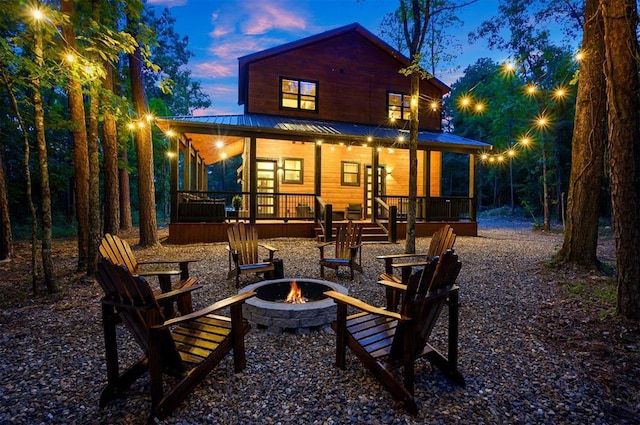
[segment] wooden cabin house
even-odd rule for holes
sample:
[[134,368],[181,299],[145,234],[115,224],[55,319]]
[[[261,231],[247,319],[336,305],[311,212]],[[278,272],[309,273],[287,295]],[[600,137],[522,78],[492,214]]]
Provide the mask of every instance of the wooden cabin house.
[[[292,236],[313,237],[319,227],[328,238],[332,222],[348,219],[367,221],[380,226],[389,240],[404,237],[408,200],[410,79],[399,72],[410,64],[408,59],[359,24],[343,27],[239,58],[239,104],[244,105],[244,115],[171,117],[158,120],[158,125],[171,136],[171,150],[176,153],[171,162],[171,217],[169,241],[173,243],[207,242],[226,239],[226,223],[239,218],[261,225],[260,237]],[[451,223],[459,235],[477,235],[475,191],[476,154],[492,147],[488,144],[442,132],[440,104],[449,88],[435,77],[420,81],[418,161],[417,235],[429,235],[444,222]],[[442,196],[441,180],[443,151],[468,155],[468,196]],[[208,192],[208,166],[241,154],[242,164],[237,170],[242,192]],[[232,199],[241,195],[241,208],[233,208]]]

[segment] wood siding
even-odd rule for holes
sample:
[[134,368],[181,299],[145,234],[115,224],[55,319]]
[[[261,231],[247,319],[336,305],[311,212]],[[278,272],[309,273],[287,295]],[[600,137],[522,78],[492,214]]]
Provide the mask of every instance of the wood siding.
[[[248,96],[245,106],[245,113],[261,113],[294,117],[379,125],[387,123],[387,92],[410,94],[410,80],[398,72],[404,65],[354,30],[321,42],[308,45],[249,63],[248,72]],[[282,77],[318,82],[317,112],[303,111],[280,108],[280,77]],[[440,130],[440,112],[433,112],[427,102],[422,102],[420,110],[420,124],[422,129]],[[441,99],[442,91],[428,80],[423,80],[421,84],[421,98]]]

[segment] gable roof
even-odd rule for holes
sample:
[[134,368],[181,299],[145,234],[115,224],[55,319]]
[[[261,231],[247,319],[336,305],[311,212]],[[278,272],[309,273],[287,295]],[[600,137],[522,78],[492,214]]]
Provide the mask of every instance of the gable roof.
[[[238,104],[243,105],[246,100],[248,92],[248,68],[251,63],[258,61],[287,52],[302,48],[307,46],[341,36],[349,32],[356,32],[389,55],[400,62],[406,67],[410,65],[410,60],[404,55],[376,36],[361,25],[357,23],[354,23],[315,35],[291,42],[238,58],[239,65],[238,94]],[[428,80],[438,87],[444,94],[449,92],[450,88],[437,78],[433,77]]]

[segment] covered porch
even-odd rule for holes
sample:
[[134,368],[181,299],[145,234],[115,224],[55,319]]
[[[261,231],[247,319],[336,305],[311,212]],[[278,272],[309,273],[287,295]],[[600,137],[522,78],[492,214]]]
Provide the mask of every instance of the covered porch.
[[[376,127],[344,123],[312,121],[252,114],[231,116],[162,118],[157,122],[170,140],[170,167],[171,219],[169,229],[169,242],[179,244],[226,241],[226,228],[237,219],[258,224],[260,237],[315,237],[330,238],[334,222],[351,219],[372,223],[380,227],[390,242],[404,238],[408,204],[408,133],[401,128]],[[416,201],[416,236],[428,236],[445,222],[451,224],[459,235],[477,235],[475,182],[477,153],[492,148],[488,144],[445,133],[421,131],[419,136],[418,151],[418,195]],[[468,193],[454,196],[443,196],[441,179],[444,151],[467,157],[465,183]],[[210,171],[210,167],[224,165],[233,157],[242,159],[235,162],[236,187],[224,191],[212,182],[224,177]]]

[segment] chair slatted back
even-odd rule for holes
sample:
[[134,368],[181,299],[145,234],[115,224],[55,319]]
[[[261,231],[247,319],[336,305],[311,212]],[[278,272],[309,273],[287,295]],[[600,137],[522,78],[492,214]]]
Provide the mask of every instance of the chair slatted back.
[[336,228],[335,251],[335,258],[340,259],[351,259],[351,248],[360,245],[362,240],[362,230],[363,228],[361,224],[355,224],[351,221]]
[[103,257],[108,258],[115,264],[121,264],[127,267],[128,270],[133,274],[137,273],[138,263],[129,244],[124,240],[117,236],[107,233],[102,239],[99,249],[100,252]]
[[435,256],[440,256],[448,249],[453,249],[455,242],[456,238],[456,234],[453,232],[453,228],[448,224],[438,229],[433,235],[431,239],[427,256],[430,259]]
[[239,265],[261,263],[258,252],[258,235],[255,226],[241,222],[239,222],[228,228],[228,239],[231,252],[237,252],[239,256]]
[[[144,278],[132,275],[123,265],[116,265],[108,258],[102,258],[98,263],[97,279],[106,294],[106,301],[114,301],[119,315],[145,353],[149,352],[150,327],[163,323],[165,319],[161,309],[150,287]],[[166,350],[177,352],[168,330],[162,340]]]
[[423,270],[421,276],[410,279],[400,311],[413,319],[411,324],[402,323],[398,326],[390,354],[390,361],[397,361],[402,359],[404,348],[404,338],[409,337],[414,341],[415,355],[422,351],[436,323],[448,296],[449,291],[454,284],[462,266],[458,260],[458,256],[451,250],[447,250],[439,257],[435,257]]

